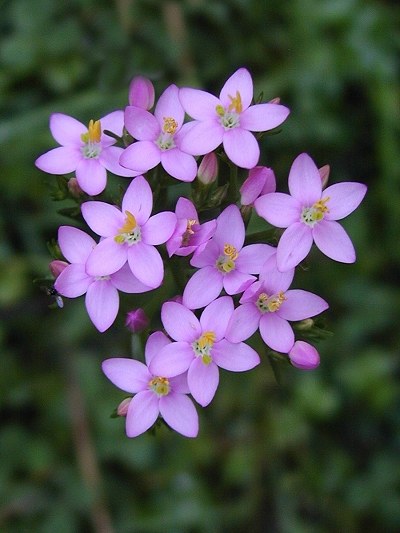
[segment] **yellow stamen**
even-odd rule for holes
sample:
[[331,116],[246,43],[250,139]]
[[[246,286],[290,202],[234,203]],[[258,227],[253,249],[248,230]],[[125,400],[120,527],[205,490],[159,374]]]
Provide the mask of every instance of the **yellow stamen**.
[[228,95],[231,101],[231,102],[228,108],[228,111],[235,111],[236,113],[240,113],[244,110],[243,109],[241,98],[239,91],[236,91],[236,96],[234,97]]
[[269,297],[266,293],[261,293],[258,298],[257,305],[261,311],[266,312],[266,311],[273,312],[277,311],[285,300],[287,299],[285,296],[283,291],[281,291],[277,294]]
[[193,225],[197,224],[197,220],[193,219],[188,219],[187,224],[186,233],[189,234],[194,234],[194,231],[191,229]]
[[216,336],[214,332],[210,331],[206,331],[208,332],[204,332],[202,336],[198,339],[197,343],[199,348],[201,349],[208,348],[206,347],[211,348],[215,341]]
[[228,257],[233,261],[235,261],[238,257],[239,255],[235,247],[229,244],[225,244],[224,247],[224,254]]
[[313,204],[313,208],[320,212],[321,212],[321,214],[328,212],[329,212],[329,208],[325,205],[330,199],[330,197],[326,197],[318,201]]
[[221,117],[223,117],[225,113],[225,111],[224,107],[220,104],[218,105],[217,105],[215,109],[216,109],[217,114]]
[[166,133],[170,134],[174,134],[178,128],[178,124],[176,120],[174,118],[170,117],[163,117],[164,123],[163,128],[163,132]]
[[160,377],[154,377],[149,383],[149,388],[154,391],[154,392],[160,396],[164,396],[168,394],[170,391],[170,386],[168,378]]
[[96,143],[100,142],[101,136],[101,124],[100,120],[94,121],[92,118],[89,122],[88,131],[87,133],[81,135],[81,140],[86,143],[90,142],[92,143]]
[[119,234],[130,233],[134,230],[137,225],[137,223],[135,217],[129,211],[125,211],[126,218],[125,221],[124,226],[119,229]]

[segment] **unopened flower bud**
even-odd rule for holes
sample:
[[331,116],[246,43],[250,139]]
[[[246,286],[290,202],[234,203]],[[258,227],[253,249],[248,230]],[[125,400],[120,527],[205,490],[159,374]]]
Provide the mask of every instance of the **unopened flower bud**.
[[273,104],[280,104],[281,99],[279,98],[281,97],[277,97],[273,99],[268,102],[268,103]]
[[51,274],[54,276],[55,280],[68,265],[68,263],[64,261],[60,260],[54,260],[50,262],[49,267]]
[[274,172],[271,168],[263,166],[257,166],[249,171],[248,177],[240,188],[241,198],[241,205],[251,205],[261,195],[276,192],[276,180]]
[[76,198],[77,198],[84,193],[78,183],[77,179],[74,177],[68,180],[68,189],[71,195]]
[[126,417],[130,403],[132,399],[133,398],[130,397],[126,398],[118,405],[117,410],[117,415],[121,417]]
[[142,308],[138,308],[130,311],[127,313],[125,325],[132,333],[137,333],[145,329],[149,324],[149,320],[147,316]]
[[325,188],[327,184],[329,177],[330,171],[330,167],[328,164],[319,168],[319,172],[321,179],[322,184],[322,188]]
[[139,76],[135,76],[132,80],[129,87],[129,105],[141,108],[146,110],[150,110],[154,106],[155,94],[154,87],[151,81],[145,77]]
[[217,157],[214,152],[210,152],[204,156],[199,166],[197,175],[200,182],[206,185],[212,183],[216,180],[218,173],[218,162]]
[[310,318],[307,318],[297,323],[296,328],[298,330],[307,330],[311,329],[314,324],[314,320]]
[[296,341],[293,346],[288,355],[293,366],[303,370],[310,370],[314,369],[319,366],[320,361],[320,357],[318,352],[313,346],[308,343],[304,341]]

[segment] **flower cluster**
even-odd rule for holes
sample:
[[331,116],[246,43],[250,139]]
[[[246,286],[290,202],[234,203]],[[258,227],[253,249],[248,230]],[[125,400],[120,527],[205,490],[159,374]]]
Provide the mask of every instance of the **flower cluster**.
[[[259,135],[283,124],[290,111],[276,99],[266,103],[254,103],[252,75],[242,67],[227,79],[218,97],[199,89],[170,86],[160,95],[153,111],[155,92],[150,80],[138,76],[131,81],[127,109],[115,111],[98,120],[90,120],[88,127],[68,116],[56,112],[51,116],[49,129],[60,146],[37,158],[36,166],[47,173],[59,175],[74,173],[67,183],[65,196],[79,204],[79,220],[90,234],[74,226],[61,226],[58,232],[59,255],[50,263],[56,297],[76,298],[83,295],[90,320],[101,333],[111,327],[119,314],[119,292],[131,294],[153,291],[164,283],[166,268],[175,281],[176,291],[159,303],[163,330],[156,331],[143,309],[132,309],[126,316],[126,327],[134,335],[147,337],[144,349],[145,362],[130,358],[108,358],[101,367],[111,382],[130,395],[118,407],[117,414],[126,417],[126,434],[132,438],[150,429],[159,417],[172,428],[188,438],[198,435],[198,415],[192,399],[203,408],[212,401],[217,391],[221,369],[235,372],[250,371],[265,357],[286,361],[305,371],[319,366],[319,353],[301,332],[305,323],[312,329],[313,318],[329,308],[326,300],[315,294],[292,286],[296,267],[305,259],[314,243],[328,258],[345,263],[355,262],[354,246],[339,221],[358,207],[367,190],[362,183],[340,183],[326,187],[330,167],[319,168],[305,152],[296,157],[289,172],[289,194],[277,192],[274,170],[260,164]],[[117,201],[106,198],[107,172],[126,178],[123,197]],[[264,232],[250,234],[247,223],[257,215],[266,221]],[[176,194],[176,180],[182,182]]]

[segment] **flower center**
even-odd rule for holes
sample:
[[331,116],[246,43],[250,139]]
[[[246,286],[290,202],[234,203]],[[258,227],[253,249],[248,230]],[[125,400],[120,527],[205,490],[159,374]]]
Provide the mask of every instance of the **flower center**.
[[211,350],[216,338],[214,331],[207,331],[202,334],[202,336],[192,343],[193,350],[196,357],[201,357],[202,361],[205,365],[209,365],[212,361],[212,357]]
[[164,123],[162,127],[162,130],[158,138],[155,142],[158,147],[163,151],[169,150],[175,147],[174,136],[178,128],[178,122],[174,118],[170,117],[163,117]]
[[261,293],[256,301],[256,305],[262,313],[270,312],[274,312],[278,310],[284,301],[287,299],[282,291],[278,292],[280,293],[270,296],[265,293]]
[[177,131],[178,127],[178,123],[174,118],[170,117],[163,117],[164,124],[162,129],[164,133],[167,133],[173,135]]
[[168,378],[160,377],[154,377],[149,383],[149,388],[159,397],[168,395],[170,391],[170,384]]
[[220,104],[216,106],[216,111],[219,118],[220,123],[224,128],[226,130],[232,129],[238,127],[240,123],[239,117],[243,110],[243,107],[239,91],[237,91],[235,96],[228,95],[231,102],[230,103],[227,109],[226,109]]
[[81,135],[81,140],[85,143],[81,150],[85,158],[96,158],[100,155],[102,147],[100,142],[101,136],[101,124],[100,120],[95,121],[91,119],[88,126],[88,132]]
[[235,269],[235,261],[239,255],[235,247],[230,244],[224,244],[224,254],[219,256],[216,262],[216,266],[218,270],[224,274],[228,273]]
[[188,219],[187,222],[187,226],[186,230],[182,236],[182,246],[187,246],[189,243],[191,235],[193,235],[195,231],[191,229],[194,224],[195,226],[198,222],[194,219]]
[[303,208],[300,219],[302,222],[311,227],[314,227],[315,224],[324,218],[325,213],[329,213],[329,209],[326,205],[330,198],[331,197],[326,197],[314,203],[311,207],[307,207]]
[[114,238],[115,242],[121,244],[126,243],[130,246],[137,243],[141,241],[141,233],[140,228],[137,224],[135,217],[129,211],[125,211],[126,216],[124,224],[121,228],[119,228],[118,233]]

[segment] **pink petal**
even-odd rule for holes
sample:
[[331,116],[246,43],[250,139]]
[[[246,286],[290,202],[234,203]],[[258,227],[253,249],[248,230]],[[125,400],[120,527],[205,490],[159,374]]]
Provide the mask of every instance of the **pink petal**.
[[80,188],[90,196],[94,196],[100,194],[105,189],[107,181],[107,175],[106,170],[100,163],[98,159],[82,159],[76,168],[76,177]]
[[232,101],[230,97],[235,98],[237,92],[239,92],[241,99],[243,110],[245,110],[250,106],[253,96],[253,86],[252,77],[246,68],[240,68],[227,79],[220,93],[220,98],[222,105],[226,108],[228,108]]
[[224,131],[221,125],[214,119],[196,123],[191,127],[181,139],[179,144],[182,151],[192,155],[203,155],[216,149],[221,143],[223,139]]
[[155,141],[160,133],[160,126],[156,118],[146,110],[135,106],[127,106],[125,110],[125,126],[129,133],[136,139],[140,141]]
[[214,266],[206,266],[195,273],[189,280],[183,292],[183,304],[190,309],[198,309],[206,306],[219,296],[223,286],[222,275]]
[[117,207],[100,201],[90,201],[82,204],[81,209],[82,215],[89,227],[98,235],[105,237],[114,237],[119,233],[119,229],[124,225],[125,217]]
[[240,252],[238,259],[236,261],[236,268],[241,272],[255,274],[259,274],[263,266],[268,258],[277,251],[272,246],[265,244],[253,244],[244,247]]
[[267,167],[261,166],[257,166],[249,171],[248,177],[242,185],[240,189],[241,197],[241,205],[251,205],[259,197],[261,193],[264,194],[271,193],[276,191],[276,179],[273,170]]
[[58,231],[58,243],[64,257],[71,263],[85,263],[89,255],[96,245],[94,239],[78,228],[67,226],[61,226]]
[[290,290],[285,293],[286,300],[282,304],[277,312],[280,317],[292,321],[296,321],[305,319],[319,314],[328,308],[329,306],[325,300],[318,296],[310,292],[302,290]]
[[294,161],[291,167],[288,180],[290,194],[296,198],[303,206],[310,206],[321,198],[322,187],[321,178],[317,167],[311,157],[305,153],[301,153]]
[[356,259],[356,255],[354,247],[348,235],[341,225],[334,221],[322,220],[314,226],[312,231],[315,243],[322,253],[334,260],[345,263],[353,263]]
[[240,293],[246,290],[256,278],[254,276],[244,273],[237,271],[239,270],[234,270],[223,276],[223,286],[227,294],[231,295]]
[[266,313],[261,318],[259,327],[261,336],[264,341],[271,349],[284,353],[288,353],[294,344],[294,333],[289,323],[275,313]]
[[184,436],[193,438],[197,436],[199,428],[198,417],[197,412],[191,400],[185,395],[172,392],[166,396],[160,398],[159,406],[161,414],[165,421],[170,427]]
[[286,119],[290,112],[288,108],[282,105],[266,103],[262,104],[254,105],[244,111],[240,116],[240,126],[245,129],[256,132],[261,132],[270,130],[282,124]]
[[213,239],[207,243],[203,250],[193,257],[190,263],[193,267],[201,268],[207,266],[211,266],[215,267],[215,264],[218,258],[221,253],[220,245]]
[[179,92],[179,98],[187,114],[194,119],[202,121],[216,118],[216,108],[220,103],[219,99],[213,95],[205,91],[191,88],[181,88]]
[[127,262],[127,246],[115,242],[113,237],[108,237],[99,243],[93,250],[91,254],[90,254],[86,263],[86,270],[89,275],[94,276],[107,276],[116,272]]
[[126,168],[120,165],[119,160],[121,156],[124,151],[123,148],[118,147],[114,146],[110,146],[103,149],[99,157],[99,162],[109,171],[113,173],[118,176],[128,177],[132,177],[137,175],[140,173]]
[[159,253],[154,246],[148,245],[143,242],[139,242],[129,247],[127,253],[129,265],[133,273],[141,282],[150,287],[155,288],[159,287],[163,281],[164,273],[164,267],[162,259]]
[[297,222],[287,228],[282,235],[278,244],[277,251],[277,265],[279,270],[283,272],[290,270],[299,264],[308,254],[311,248],[313,240],[313,236],[311,228],[301,222]]
[[258,143],[253,134],[246,130],[240,127],[235,128],[225,132],[223,138],[223,143],[224,149],[228,157],[233,163],[242,168],[250,169],[257,165],[260,155],[260,151]]
[[153,290],[153,288],[146,285],[139,281],[133,274],[127,262],[121,269],[114,273],[110,275],[111,281],[115,288],[121,291],[126,293],[135,294],[147,292]]
[[225,244],[229,244],[235,247],[238,253],[242,249],[245,236],[245,229],[243,220],[239,209],[236,205],[232,204],[225,208],[217,218],[217,228],[215,233],[213,239],[218,245],[222,254]]
[[140,391],[148,389],[148,384],[152,377],[152,376],[145,365],[139,361],[127,358],[110,358],[102,362],[102,370],[109,380],[116,386],[122,390],[131,393],[137,393]]
[[154,423],[157,419],[159,414],[159,399],[152,391],[148,390],[146,391],[142,391],[134,396],[129,405],[126,421],[126,433],[128,437],[135,437],[147,431]]
[[301,206],[298,200],[287,194],[283,193],[271,193],[264,195],[255,200],[254,204],[257,214],[271,224],[279,228],[285,228],[300,220],[301,212]]
[[194,180],[197,174],[197,164],[193,156],[183,152],[178,148],[175,148],[168,150],[161,153],[161,163],[166,172],[178,180],[185,182],[190,182]]
[[187,223],[186,219],[178,219],[176,223],[175,229],[173,233],[166,243],[166,247],[168,252],[169,257],[175,254],[177,250],[181,247],[182,243],[182,236],[186,231],[187,227]]
[[184,119],[185,112],[179,99],[179,90],[176,85],[172,84],[163,92],[158,101],[155,108],[154,114],[159,124],[162,128],[164,124],[164,118],[173,118],[178,124],[178,130],[182,126]]
[[198,403],[204,407],[208,405],[212,400],[218,387],[219,379],[219,372],[218,367],[213,361],[207,365],[203,363],[201,358],[197,356],[190,366],[188,373],[188,383],[192,396]]
[[151,373],[156,376],[168,377],[173,377],[181,374],[187,371],[195,356],[192,348],[190,344],[186,342],[172,342],[160,350],[158,354],[154,355],[149,366]]
[[50,174],[54,174],[58,175],[65,174],[75,171],[79,163],[83,157],[79,149],[73,146],[66,146],[68,147],[61,146],[53,149],[40,156],[35,162],[35,165],[41,170]]
[[187,382],[187,372],[184,373],[170,378],[169,377],[169,381],[171,386],[171,391],[175,393],[185,394],[189,394],[190,392]]
[[81,135],[87,133],[87,127],[73,117],[60,113],[53,113],[50,117],[50,129],[53,137],[61,146],[72,146],[79,147],[83,145],[83,141],[81,139]]
[[149,218],[147,222],[141,227],[141,234],[143,242],[152,245],[158,245],[166,242],[170,238],[174,231],[177,221],[175,213],[166,211],[157,214]]
[[202,313],[200,319],[200,323],[202,328],[202,332],[213,331],[216,336],[215,341],[218,342],[224,337],[230,319],[234,310],[234,306],[232,298],[228,296],[223,296],[223,297],[216,299],[207,306]]
[[185,341],[190,343],[196,340],[201,334],[201,327],[199,321],[192,311],[188,309],[182,304],[175,302],[167,302],[163,304],[161,311],[161,319],[164,327],[169,336],[178,341]]
[[153,207],[153,198],[152,191],[149,184],[143,176],[139,176],[134,178],[126,191],[122,201],[122,212],[128,211],[135,216],[136,220],[139,225],[145,224],[149,218]]
[[260,363],[260,359],[259,356],[255,350],[243,342],[233,343],[225,339],[215,344],[212,350],[213,358],[216,364],[223,369],[236,372],[246,371],[252,369]]
[[88,288],[85,299],[85,303],[88,314],[95,327],[101,332],[103,332],[109,328],[114,322],[118,312],[119,306],[119,299],[118,292],[108,280],[99,280],[93,282]]
[[176,204],[175,213],[178,218],[195,220],[198,221],[198,215],[196,209],[194,205],[191,201],[184,197],[179,197]]
[[103,146],[109,146],[117,142],[113,138],[103,133],[105,129],[121,137],[123,133],[124,121],[124,112],[121,110],[116,110],[106,115],[100,119],[101,125],[102,134],[101,138],[101,142]]
[[329,210],[325,215],[325,220],[339,220],[347,216],[356,209],[363,199],[367,191],[366,185],[360,183],[350,182],[343,182],[331,186],[324,190],[322,195],[324,199],[328,196],[329,200],[326,204]]
[[277,265],[276,253],[268,259],[264,264],[260,273],[259,277],[260,281],[262,281],[271,289],[270,293],[275,293],[281,291],[286,291],[292,283],[295,272],[294,268],[290,269],[285,272],[279,272]]
[[149,141],[139,141],[135,142],[126,148],[121,155],[119,162],[122,166],[137,172],[144,173],[158,165],[161,160],[161,154],[160,150],[153,141]]
[[57,278],[54,285],[55,289],[63,296],[70,298],[78,297],[86,293],[93,280],[94,279],[86,274],[84,265],[80,264],[71,264],[66,267]]
[[249,302],[238,306],[234,311],[228,325],[225,336],[228,341],[236,343],[246,340],[255,333],[259,326],[261,313],[253,303]]
[[146,343],[145,350],[145,356],[146,364],[149,366],[154,356],[158,354],[165,346],[171,343],[170,339],[161,331],[156,331],[149,336]]

